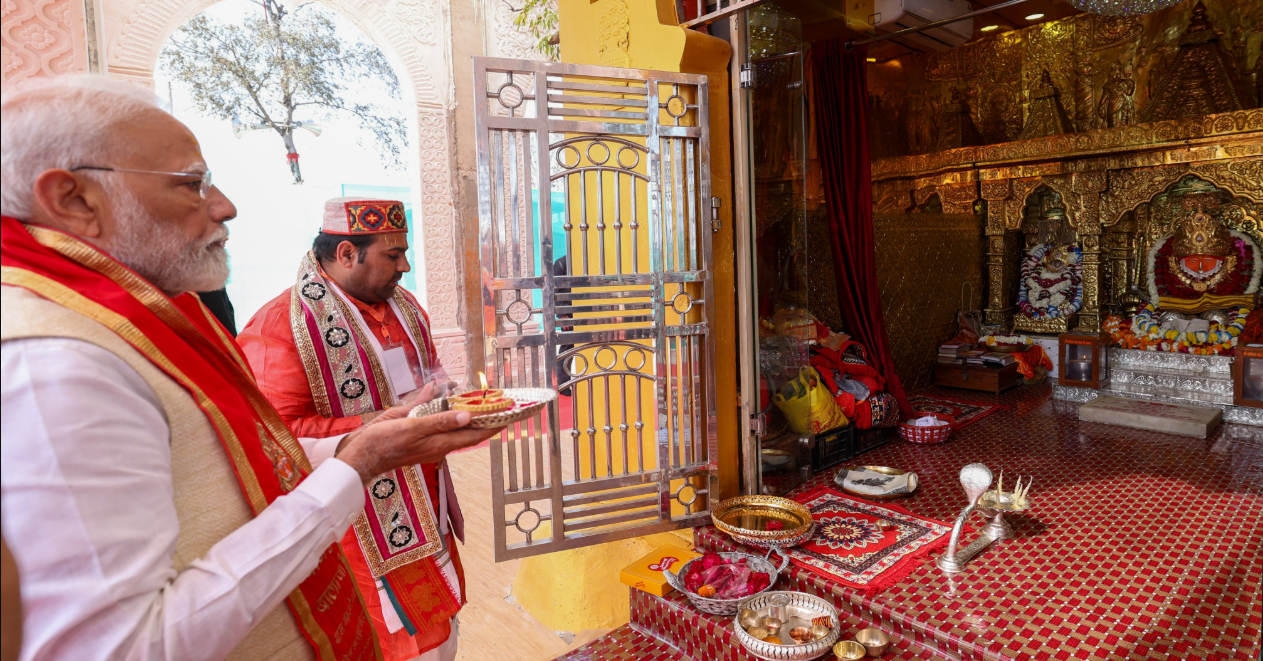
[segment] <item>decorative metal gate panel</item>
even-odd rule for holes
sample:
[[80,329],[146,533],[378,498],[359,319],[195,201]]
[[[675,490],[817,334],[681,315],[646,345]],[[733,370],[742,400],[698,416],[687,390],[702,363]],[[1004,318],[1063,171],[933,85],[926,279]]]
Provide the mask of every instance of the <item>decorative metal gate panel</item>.
[[707,78],[699,75],[492,58],[474,58],[483,314],[488,380],[500,387],[552,387],[563,395],[537,417],[509,428],[490,443],[495,554],[498,561],[707,523],[717,466],[714,353],[709,328],[713,300]]

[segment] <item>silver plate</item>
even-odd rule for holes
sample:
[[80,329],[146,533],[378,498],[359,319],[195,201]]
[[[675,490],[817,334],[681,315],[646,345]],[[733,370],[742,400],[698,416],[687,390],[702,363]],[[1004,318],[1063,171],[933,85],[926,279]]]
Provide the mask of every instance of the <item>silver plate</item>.
[[783,595],[787,600],[787,608],[797,617],[808,621],[817,616],[830,616],[832,625],[829,634],[822,638],[805,644],[775,644],[756,639],[741,626],[738,618],[734,618],[733,624],[738,642],[754,656],[767,661],[806,661],[819,658],[829,652],[840,636],[840,623],[837,609],[824,599],[807,593],[778,591],[761,593],[745,600],[739,606],[739,610],[747,608],[762,613],[772,607],[774,598]]
[[[714,615],[730,616],[738,613],[740,603],[750,597],[747,596],[731,599],[706,598],[688,590],[684,584],[682,576],[687,575],[689,566],[703,558],[699,557],[684,563],[676,573],[669,568],[663,570],[663,574],[671,587],[687,597],[698,610]],[[778,580],[779,572],[784,571],[788,563],[787,556],[778,567],[767,559],[755,555],[737,552],[724,552],[718,554],[726,559],[734,561],[744,558],[752,570],[768,573],[770,582],[768,587],[752,596],[762,594],[772,589]]]
[[[508,410],[494,413],[475,415],[469,424],[468,428],[487,429],[503,427],[532,417],[540,412],[546,405],[557,397],[556,391],[545,388],[504,388],[504,396],[514,400],[516,406]],[[450,410],[448,398],[440,398],[419,405],[410,411],[409,417],[420,417]]]

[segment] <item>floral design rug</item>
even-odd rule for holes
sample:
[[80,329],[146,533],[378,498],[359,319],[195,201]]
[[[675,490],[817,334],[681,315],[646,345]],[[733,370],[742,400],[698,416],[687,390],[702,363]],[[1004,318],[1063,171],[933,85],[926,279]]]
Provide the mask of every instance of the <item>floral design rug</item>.
[[987,404],[960,401],[926,394],[917,394],[909,397],[909,403],[914,411],[925,411],[949,415],[956,419],[954,430],[958,430],[983,418],[999,410],[1009,408],[1003,405]]
[[794,496],[812,512],[816,528],[811,540],[788,550],[791,562],[800,567],[864,592],[875,592],[900,580],[922,563],[931,554],[947,545],[951,530],[950,524],[918,516],[899,506],[888,504],[880,505],[848,496],[827,487],[819,487]]

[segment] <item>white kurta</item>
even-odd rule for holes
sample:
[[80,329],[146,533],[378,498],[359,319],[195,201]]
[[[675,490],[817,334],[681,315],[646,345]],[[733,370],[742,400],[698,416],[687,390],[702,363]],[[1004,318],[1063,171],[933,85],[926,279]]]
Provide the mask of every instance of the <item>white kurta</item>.
[[327,458],[298,488],[214,544],[204,554],[177,571],[172,561],[180,528],[174,497],[170,429],[157,394],[131,366],[109,351],[88,342],[65,338],[27,338],[4,341],[0,371],[2,446],[2,529],[19,568],[25,614],[23,660],[161,659],[207,661],[224,658],[315,569],[320,555],[341,538],[362,508],[365,494],[357,471],[338,459]]

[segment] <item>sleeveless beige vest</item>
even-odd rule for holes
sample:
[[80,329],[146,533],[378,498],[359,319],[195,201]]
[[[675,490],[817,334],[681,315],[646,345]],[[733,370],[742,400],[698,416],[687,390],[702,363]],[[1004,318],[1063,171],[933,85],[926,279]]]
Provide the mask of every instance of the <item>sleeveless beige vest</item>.
[[[113,332],[97,322],[19,287],[0,286],[0,336],[4,341],[21,338],[56,337],[84,340],[116,355],[134,369],[155,392],[163,408],[170,432],[174,501],[180,526],[172,562],[177,573],[208,551],[210,547],[254,517],[241,490],[225,450],[207,418],[184,389]],[[317,659],[314,651],[303,635],[287,606],[283,603],[264,616],[228,658],[234,661],[304,661]],[[217,631],[205,631],[207,638],[216,637]]]

